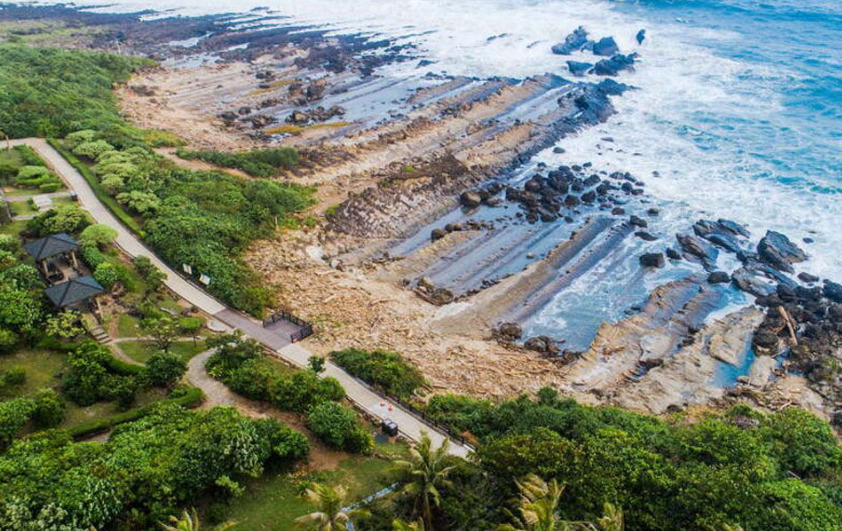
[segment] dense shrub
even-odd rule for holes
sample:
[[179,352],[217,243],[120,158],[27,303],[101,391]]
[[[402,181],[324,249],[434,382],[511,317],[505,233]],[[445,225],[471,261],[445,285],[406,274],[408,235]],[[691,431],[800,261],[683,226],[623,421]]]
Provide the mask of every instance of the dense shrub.
[[65,405],[56,391],[49,389],[40,391],[34,398],[35,408],[32,418],[36,424],[41,428],[52,428],[58,426],[65,419]]
[[18,366],[14,366],[0,373],[0,390],[1,390],[7,387],[13,387],[23,385],[26,381],[27,376],[25,368]]
[[194,151],[183,149],[177,150],[178,156],[188,160],[201,160],[219,166],[228,168],[239,169],[252,176],[265,178],[277,175],[282,171],[292,169],[300,163],[300,155],[295,149],[288,147],[278,147],[276,148],[263,149],[234,153],[228,153],[216,151]]
[[107,442],[101,444],[73,443],[62,432],[49,432],[16,442],[0,458],[0,529],[21,529],[17,523],[22,519],[28,522],[28,529],[79,529],[98,528],[153,529],[182,506],[196,503],[202,495],[225,478],[235,481],[260,475],[267,464],[274,462],[284,464],[302,456],[306,449],[306,442],[297,434],[273,421],[254,420],[243,417],[231,408],[216,408],[208,412],[192,412],[170,405],[153,407],[145,418],[115,428]]
[[426,413],[458,431],[473,434],[480,439],[477,464],[484,481],[460,483],[454,487],[459,496],[484,502],[469,508],[459,504],[446,504],[455,511],[447,518],[502,522],[498,511],[517,491],[514,481],[532,472],[546,479],[555,478],[566,486],[561,501],[561,514],[568,520],[593,520],[601,514],[605,501],[621,506],[628,531],[676,531],[688,529],[720,529],[727,525],[752,529],[797,531],[835,529],[842,520],[838,479],[842,474],[839,446],[828,424],[805,412],[793,409],[766,415],[745,407],[687,422],[671,422],[612,408],[583,406],[571,400],[562,400],[548,388],[535,400],[523,397],[498,403],[453,396],[433,397]]
[[145,376],[149,384],[156,387],[170,387],[176,384],[187,371],[187,364],[182,359],[175,355],[165,352],[154,352],[146,364],[146,369]]
[[68,356],[68,368],[61,383],[64,394],[72,401],[83,406],[88,406],[100,401],[116,400],[124,407],[131,406],[138,387],[137,379],[143,368],[130,366],[115,359],[107,348],[90,341],[78,348]]
[[424,382],[423,376],[419,370],[408,363],[397,353],[378,350],[370,351],[354,348],[350,348],[340,351],[331,352],[331,357],[336,363],[352,374],[383,391],[384,393],[402,398],[409,398]]
[[24,428],[31,418],[36,408],[35,400],[26,398],[19,398],[4,402],[0,402],[0,450],[7,446],[18,433]]
[[111,91],[113,83],[127,80],[131,71],[150,62],[144,59],[100,53],[69,51],[52,48],[32,48],[18,45],[0,44],[0,123],[7,134],[14,138],[36,136],[61,137],[77,129],[92,128],[107,130],[118,127],[121,122]]
[[109,289],[120,280],[121,276],[117,266],[109,262],[103,262],[97,265],[93,273],[93,276],[104,288]]
[[4,328],[0,328],[0,354],[4,354],[12,352],[15,348],[19,340],[18,335],[12,331]]
[[237,393],[252,399],[266,401],[283,410],[304,413],[320,402],[341,400],[346,394],[340,383],[333,378],[319,378],[313,371],[303,370],[282,373],[262,357],[260,344],[253,340],[243,340],[236,336],[222,336],[208,341],[208,347],[219,347],[205,365],[212,376],[220,380]]
[[27,225],[27,229],[37,236],[46,236],[51,234],[64,233],[77,233],[81,231],[90,224],[86,215],[76,204],[66,204],[51,209],[37,216],[29,221]]
[[367,453],[373,448],[373,440],[371,435],[360,423],[354,410],[342,404],[335,402],[323,402],[314,406],[307,415],[306,425],[311,431],[326,443],[334,448],[356,453]]

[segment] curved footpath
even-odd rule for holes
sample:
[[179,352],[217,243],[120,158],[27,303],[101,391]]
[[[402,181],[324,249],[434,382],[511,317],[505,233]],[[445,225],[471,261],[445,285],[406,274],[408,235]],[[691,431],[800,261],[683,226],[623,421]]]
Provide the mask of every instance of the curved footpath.
[[[262,324],[225,306],[196,285],[183,278],[162,261],[139,240],[137,236],[122,224],[96,196],[85,178],[42,138],[11,140],[12,145],[28,145],[34,149],[77,195],[80,205],[87,210],[96,222],[107,225],[117,230],[116,244],[130,257],[147,256],[167,277],[165,283],[167,287],[180,297],[220,321],[258,340],[286,361],[300,367],[306,367],[312,353],[297,344],[292,344],[286,336],[271,332],[263,328]],[[339,367],[328,360],[324,375],[336,378],[345,388],[348,398],[367,414],[379,419],[390,418],[398,424],[403,435],[415,441],[419,440],[422,431],[427,431],[436,446],[448,437],[444,434],[396,404],[389,404],[380,396]],[[465,457],[471,449],[452,440],[449,448],[450,454]]]

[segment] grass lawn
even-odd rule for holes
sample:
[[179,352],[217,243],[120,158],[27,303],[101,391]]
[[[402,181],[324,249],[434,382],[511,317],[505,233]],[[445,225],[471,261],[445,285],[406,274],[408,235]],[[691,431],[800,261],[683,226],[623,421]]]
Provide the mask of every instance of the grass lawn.
[[24,221],[13,221],[9,223],[4,224],[0,224],[0,234],[6,234],[14,236],[18,238],[20,234],[26,227],[27,221],[23,220]]
[[[390,484],[389,473],[393,459],[359,456],[343,460],[335,470],[323,471],[302,476],[285,473],[268,473],[262,477],[248,483],[246,493],[229,504],[225,518],[237,523],[233,529],[240,531],[281,531],[294,530],[294,519],[313,511],[312,506],[301,498],[301,493],[308,482],[316,481],[334,486],[342,485],[348,492],[347,503],[353,503],[379,491]],[[407,447],[402,444],[378,444],[375,451],[379,454],[397,458],[407,455]]]
[[118,319],[117,329],[119,337],[140,337],[144,334],[140,331],[139,319],[133,316],[126,314],[121,314]]
[[16,201],[9,203],[13,216],[26,215],[37,214],[40,212],[35,208],[27,201]]
[[[12,354],[0,356],[0,372],[7,370],[12,367],[19,366],[26,370],[26,382],[22,385],[9,388],[0,393],[0,400],[5,401],[16,397],[32,395],[45,388],[56,388],[60,383],[60,375],[66,367],[66,354],[57,352],[22,350]],[[86,407],[82,407],[65,400],[66,408],[66,419],[59,427],[66,428],[85,422],[121,412],[115,402],[102,402]],[[138,393],[135,407],[141,407],[162,399],[166,397],[166,391],[159,389],[142,390]]]
[[[120,349],[128,356],[140,363],[146,363],[155,349],[154,345],[149,341],[128,341],[119,343]],[[186,361],[207,349],[203,340],[199,340],[195,342],[191,339],[175,341],[170,348],[170,352],[178,356]]]
[[24,396],[33,394],[41,389],[56,386],[59,382],[57,375],[66,367],[66,354],[47,351],[36,351],[22,350],[12,354],[0,356],[0,373],[13,367],[20,366],[26,370],[26,382],[22,385],[9,388],[0,393],[0,399],[4,400],[20,396]]
[[[64,402],[67,404],[65,420],[58,428],[68,428],[78,424],[117,414],[124,412],[118,406],[117,402],[99,402],[87,407],[82,407],[67,401]],[[159,389],[145,389],[138,392],[136,400],[133,409],[145,406],[166,398],[166,391]]]

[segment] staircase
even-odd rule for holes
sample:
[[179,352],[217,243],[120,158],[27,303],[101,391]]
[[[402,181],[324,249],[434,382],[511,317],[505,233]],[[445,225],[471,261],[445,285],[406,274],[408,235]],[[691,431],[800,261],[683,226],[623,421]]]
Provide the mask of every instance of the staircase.
[[112,339],[101,325],[97,325],[89,330],[90,334],[101,344],[108,344],[112,342]]

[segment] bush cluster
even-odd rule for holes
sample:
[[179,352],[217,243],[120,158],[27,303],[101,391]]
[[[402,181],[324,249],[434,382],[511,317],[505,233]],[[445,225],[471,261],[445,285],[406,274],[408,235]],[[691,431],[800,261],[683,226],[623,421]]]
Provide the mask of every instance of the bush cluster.
[[423,376],[419,370],[405,361],[398,353],[384,351],[380,350],[368,351],[356,348],[349,348],[344,350],[332,352],[330,355],[335,362],[349,372],[388,395],[408,399],[420,387],[425,383]]
[[153,529],[183,506],[196,503],[203,494],[223,483],[233,487],[246,479],[260,475],[267,466],[285,466],[305,456],[309,450],[306,437],[271,419],[254,420],[242,416],[232,408],[216,408],[208,412],[193,412],[174,405],[155,406],[143,419],[116,427],[107,442],[101,444],[73,443],[64,432],[45,432],[14,443],[0,458],[0,529],[18,529],[21,521],[27,522],[27,529],[82,529],[97,528]]
[[184,149],[177,149],[177,156],[187,160],[201,160],[208,163],[227,168],[239,169],[254,177],[269,178],[277,175],[283,171],[291,169],[300,164],[300,155],[295,149],[288,147],[276,147],[278,148],[261,149],[235,153],[228,153],[216,151],[195,151]]

